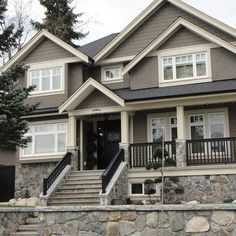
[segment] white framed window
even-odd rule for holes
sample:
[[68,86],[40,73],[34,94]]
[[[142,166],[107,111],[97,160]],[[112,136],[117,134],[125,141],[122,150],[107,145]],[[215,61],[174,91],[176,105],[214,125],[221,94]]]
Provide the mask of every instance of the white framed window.
[[110,66],[106,66],[102,67],[101,72],[102,83],[107,83],[122,82],[123,80],[122,71],[123,65],[112,65]]
[[207,52],[200,52],[198,53],[186,54],[182,55],[167,57],[163,57],[162,60],[162,71],[163,81],[173,81],[187,79],[191,79],[204,78],[208,76],[207,65]]
[[225,137],[225,117],[224,113],[210,113],[209,115],[208,113],[208,118],[209,134],[209,138],[220,138]]
[[60,123],[56,124],[51,124],[35,125],[29,126],[29,130],[26,136],[30,136],[32,138],[32,142],[29,143],[27,147],[22,150],[22,157],[42,156],[59,155],[64,154],[66,150],[67,130],[67,124],[65,123]]
[[170,137],[172,141],[173,139],[173,141],[177,139],[177,118],[175,115],[174,117],[170,117]]
[[159,74],[159,81],[160,87],[187,84],[206,82],[212,81],[211,74],[210,49],[208,46],[196,47],[194,46],[192,47],[169,50],[162,50],[158,52]]
[[150,188],[155,196],[157,193],[157,184],[153,183],[154,184],[146,184],[143,182],[132,182],[134,183],[130,183],[130,195],[148,195],[148,193],[150,190]]
[[163,117],[153,117],[155,118],[151,118],[151,142],[162,142],[165,132],[166,126],[165,118]]
[[189,118],[190,134],[191,139],[193,140],[200,139],[204,139],[204,115],[202,114],[198,114],[194,115],[190,115]]

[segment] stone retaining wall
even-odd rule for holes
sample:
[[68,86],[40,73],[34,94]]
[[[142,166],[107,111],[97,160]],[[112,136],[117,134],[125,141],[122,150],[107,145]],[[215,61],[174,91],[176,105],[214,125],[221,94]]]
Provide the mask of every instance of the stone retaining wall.
[[50,172],[55,168],[56,164],[55,162],[51,163],[47,163],[27,164],[17,164],[16,167],[16,172],[15,177],[16,175],[15,184],[15,196],[16,198],[21,197],[26,197],[26,194],[30,195],[29,196],[29,197],[34,196],[39,196],[42,191],[43,185],[43,178],[47,177]]
[[[162,216],[162,206],[118,206],[100,207],[60,207],[36,208],[35,211],[38,212],[41,222],[38,226],[38,235],[45,236],[53,235],[74,236],[156,236],[161,235],[161,224],[163,224],[163,235],[167,236],[174,235],[186,236],[195,235],[203,236],[207,235],[214,236],[220,235],[224,236],[231,235],[236,235],[236,204],[223,204],[221,205],[165,205],[163,208],[164,212]],[[19,223],[17,218],[22,219],[27,213],[32,215],[33,209],[0,209],[0,232],[9,232],[17,227],[9,225]],[[5,233],[0,235],[10,235]]]

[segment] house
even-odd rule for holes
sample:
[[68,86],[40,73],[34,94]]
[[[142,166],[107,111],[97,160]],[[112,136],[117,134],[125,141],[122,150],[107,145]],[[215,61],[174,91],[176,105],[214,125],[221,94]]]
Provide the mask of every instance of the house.
[[21,82],[23,86],[36,85],[36,89],[28,99],[29,103],[41,102],[38,110],[24,118],[28,120],[30,128],[28,135],[32,136],[32,141],[25,150],[19,150],[16,167],[16,196],[24,195],[26,191],[31,195],[39,195],[43,190],[45,199],[52,205],[67,204],[99,204],[98,195],[102,204],[109,204],[112,199],[129,198],[136,200],[144,199],[146,192],[145,179],[161,175],[156,171],[146,171],[146,165],[153,160],[153,152],[157,147],[161,147],[163,142],[169,158],[176,162],[176,166],[165,168],[165,176],[178,176],[185,189],[183,200],[198,200],[202,202],[221,201],[227,198],[236,199],[235,181],[236,177],[236,51],[236,30],[225,24],[199,11],[179,0],[156,0],[123,30],[118,34],[113,34],[78,48],[74,48],[44,30],[36,34],[34,38],[0,70],[5,71],[13,65],[20,62],[27,63],[31,67]]

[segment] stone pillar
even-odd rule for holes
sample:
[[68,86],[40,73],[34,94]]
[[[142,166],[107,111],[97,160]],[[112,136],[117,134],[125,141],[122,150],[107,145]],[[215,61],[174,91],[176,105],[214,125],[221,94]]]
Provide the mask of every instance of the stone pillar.
[[186,155],[187,157],[186,150],[186,140],[184,139],[176,139],[176,166],[179,167],[183,167],[187,166],[186,157],[187,159]]
[[67,152],[71,152],[72,154],[71,160],[71,164],[72,170],[78,170],[78,149],[79,151],[78,147],[67,147]]
[[129,165],[129,143],[119,143],[119,145],[120,149],[124,149],[124,161],[128,163]]

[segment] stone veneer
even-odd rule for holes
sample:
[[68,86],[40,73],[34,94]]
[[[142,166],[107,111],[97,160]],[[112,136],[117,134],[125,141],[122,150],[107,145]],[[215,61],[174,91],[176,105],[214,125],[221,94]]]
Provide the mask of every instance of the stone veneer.
[[98,207],[55,207],[28,209],[0,209],[0,231],[1,235],[9,235],[16,230],[17,225],[23,222],[26,216],[35,213],[39,216],[40,222],[38,225],[38,236],[62,235],[67,236],[156,236],[161,235],[161,225],[163,225],[163,235],[168,236],[174,235],[187,236],[195,235],[208,236],[215,236],[220,235],[225,236],[236,235],[236,204],[225,204],[215,205],[164,205],[162,215],[162,206],[158,205],[142,206],[120,206]]
[[25,197],[26,193],[31,197],[32,196],[39,196],[42,191],[43,185],[43,178],[47,177],[50,172],[55,168],[56,164],[55,162],[51,162],[49,163],[19,164],[16,165],[16,172],[15,177],[16,175],[15,184],[15,197]]

